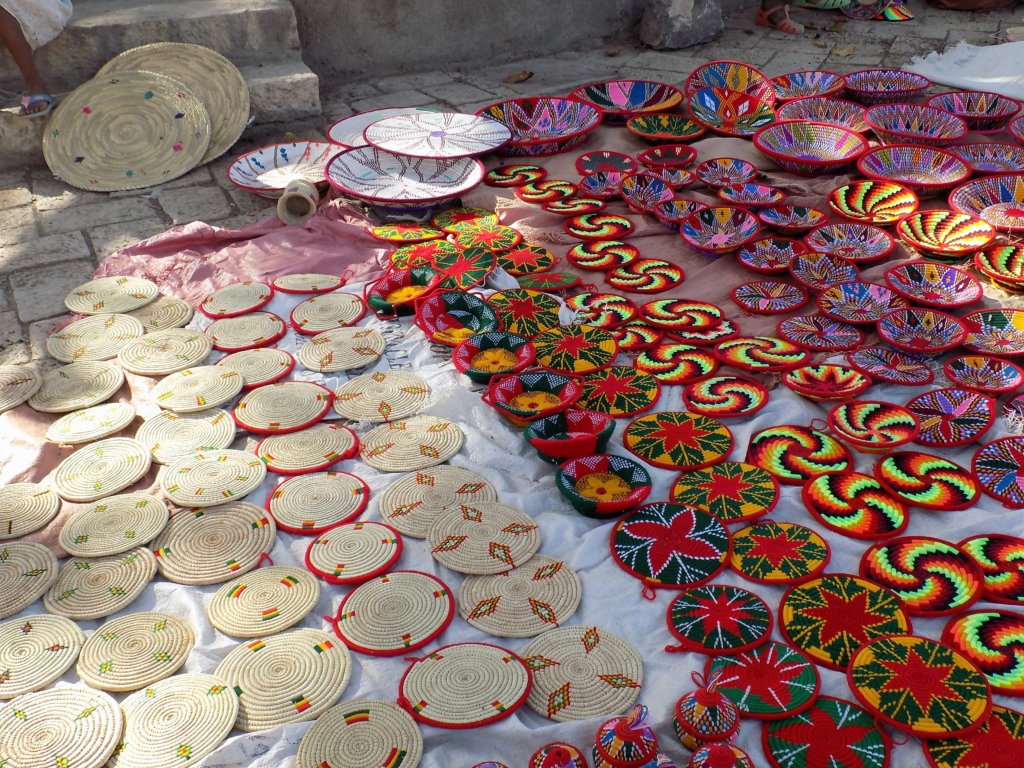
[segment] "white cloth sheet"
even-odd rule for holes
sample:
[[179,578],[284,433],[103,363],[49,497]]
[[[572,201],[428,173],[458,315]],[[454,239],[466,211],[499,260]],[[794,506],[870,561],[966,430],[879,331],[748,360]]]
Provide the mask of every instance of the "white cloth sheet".
[[1024,101],[1024,42],[1014,42],[988,46],[978,46],[961,41],[957,45],[942,52],[933,52],[923,56],[915,56],[905,69],[927,77],[935,82],[961,89],[993,92]]

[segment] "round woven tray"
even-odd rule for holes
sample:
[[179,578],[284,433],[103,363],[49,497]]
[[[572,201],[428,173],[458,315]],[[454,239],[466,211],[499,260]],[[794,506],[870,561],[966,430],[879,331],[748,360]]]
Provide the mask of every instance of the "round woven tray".
[[423,756],[423,738],[417,725],[408,713],[391,703],[367,699],[354,699],[328,710],[306,732],[299,744],[295,759],[295,768],[378,768],[382,766],[416,768]]
[[60,532],[59,541],[62,548],[72,556],[83,557],[98,557],[118,554],[147,543],[158,535],[169,519],[168,509],[159,498],[146,494],[139,493],[112,496],[79,510],[65,523]]
[[124,373],[119,367],[111,363],[87,361],[74,363],[52,370],[43,376],[41,388],[27,401],[30,407],[40,412],[61,413],[73,411],[99,404],[110,398],[124,384]]
[[321,372],[331,372],[344,371],[363,367],[376,361],[385,352],[386,344],[384,337],[377,330],[366,328],[355,327],[351,328],[340,328],[320,333],[308,340],[296,353],[296,357],[301,365],[309,370]]
[[344,645],[318,630],[299,629],[236,646],[218,665],[215,674],[225,680],[238,696],[240,707],[235,726],[242,731],[260,730],[287,723],[313,719],[332,706],[342,695],[350,679],[352,668],[350,654]]
[[152,332],[130,342],[119,350],[117,358],[122,368],[132,373],[148,376],[163,376],[202,364],[212,349],[212,340],[204,333],[182,328],[174,328],[165,330]]
[[5,758],[5,768],[40,768],[44,766],[64,766],[78,768],[102,768],[119,744],[124,726],[124,717],[118,703],[107,694],[77,686],[57,688],[26,694],[0,708],[0,721],[5,725],[0,731],[0,754]]
[[250,389],[278,381],[292,371],[295,365],[295,360],[288,352],[275,348],[257,348],[227,355],[216,363],[216,365],[239,373],[244,379],[244,389]]
[[336,290],[344,284],[344,279],[336,275],[313,273],[298,273],[276,277],[271,284],[275,289],[286,293],[297,294],[320,294]]
[[39,372],[31,368],[13,365],[0,366],[0,413],[11,409],[29,400],[42,387],[43,379]]
[[458,467],[444,465],[411,473],[400,478],[387,487],[378,499],[378,508],[381,518],[403,535],[418,538],[426,538],[430,526],[436,517],[446,510],[463,504],[474,505],[480,502],[497,502],[497,493],[491,484],[478,474]]
[[58,465],[53,476],[53,483],[56,491],[64,499],[77,502],[90,502],[118,492],[132,485],[144,476],[151,465],[151,457],[146,447],[134,439],[114,437],[95,442],[77,450]]
[[101,558],[72,558],[63,564],[57,579],[43,598],[43,604],[47,611],[76,620],[98,619],[124,609],[138,597],[156,574],[156,562],[153,553],[145,547],[138,547],[125,553]]
[[406,671],[399,685],[399,705],[406,709],[418,721],[441,728],[465,728],[481,726],[509,717],[523,704],[531,688],[531,673],[521,658],[506,649],[483,643],[462,643],[443,647],[428,656],[413,663]]
[[124,313],[142,308],[157,299],[159,294],[157,285],[148,279],[134,276],[124,275],[98,278],[83,284],[72,290],[65,298],[64,304],[72,314],[96,315],[118,313]]
[[31,483],[15,483],[0,487],[0,540],[15,539],[46,526],[59,512],[61,505],[61,499],[52,489],[42,485]]
[[271,286],[260,282],[246,281],[227,285],[212,292],[201,302],[199,309],[206,316],[212,318],[235,317],[259,309],[270,301],[274,292]]
[[397,371],[379,371],[354,378],[336,390],[333,407],[335,411],[343,417],[357,421],[386,422],[411,416],[419,412],[425,404],[430,390],[425,380],[416,374]]
[[206,328],[206,332],[213,340],[214,348],[226,352],[234,352],[266,346],[272,344],[284,336],[286,329],[285,321],[271,312],[251,312],[238,317],[217,319]]
[[340,461],[354,456],[358,450],[358,438],[349,428],[334,423],[318,423],[306,429],[288,434],[271,436],[263,439],[257,446],[256,453],[270,471],[281,474],[300,474],[322,470]]
[[276,527],[270,516],[257,506],[246,502],[234,502],[210,509],[201,509],[175,515],[152,545],[160,573],[167,580],[182,584],[203,585],[222,582],[250,571],[258,565],[262,557],[272,549],[276,536]]
[[209,148],[211,131],[209,115],[204,105],[177,79],[145,71],[121,71],[109,76],[91,79],[64,98],[50,119],[43,137],[43,157],[55,175],[75,187],[91,191],[110,191],[145,188],[177,178],[196,166]]
[[175,297],[161,295],[154,301],[138,309],[126,313],[143,323],[146,332],[150,333],[171,328],[183,327],[189,323],[194,313],[193,307],[188,303]]
[[46,437],[48,441],[68,445],[81,444],[113,435],[127,427],[134,419],[136,414],[134,406],[129,403],[107,403],[70,413],[54,421],[47,430]]
[[419,415],[404,420],[394,421],[374,428],[361,439],[360,459],[369,466],[384,472],[408,472],[442,464],[460,451],[464,438],[461,429],[453,422],[435,416]]
[[227,449],[223,450],[197,453],[177,460],[168,466],[160,478],[161,491],[174,503],[188,508],[214,506],[243,497],[257,488],[266,476],[266,467],[261,460],[252,454],[244,451]]
[[4,672],[0,685],[0,699],[8,699],[43,688],[60,677],[73,665],[86,638],[76,624],[67,618],[40,613],[24,619],[13,620],[0,625],[0,667]]
[[312,541],[307,549],[305,557],[306,566],[316,575],[332,584],[349,584],[363,582],[388,570],[400,557],[403,546],[401,536],[388,526],[373,522],[359,522],[351,524],[340,525],[328,530]]
[[459,613],[468,623],[489,634],[500,637],[533,637],[548,629],[564,624],[580,605],[582,586],[574,570],[566,562],[539,555],[535,555],[519,567],[498,575],[472,576],[465,579],[458,593]]
[[199,162],[204,164],[222,155],[238,140],[249,119],[250,104],[248,90],[244,77],[235,65],[213,49],[199,45],[174,42],[161,42],[141,46],[127,50],[110,60],[99,70],[99,74],[120,73],[126,70],[141,70],[171,76],[185,85],[202,103],[208,112],[211,128],[209,145]]
[[207,606],[207,614],[211,624],[225,634],[236,637],[262,637],[280,632],[302,620],[315,607],[320,595],[320,583],[305,569],[286,566],[274,566],[257,569],[222,586]]
[[290,315],[290,321],[293,328],[301,334],[310,335],[353,325],[363,317],[366,311],[366,305],[358,295],[349,293],[327,293],[306,300],[297,305]]
[[113,692],[121,692],[137,690],[170,676],[185,664],[195,644],[193,629],[185,621],[174,616],[156,612],[144,612],[124,615],[104,623],[87,639],[79,657],[76,671],[81,679],[92,687]]
[[125,729],[119,751],[108,763],[108,768],[170,768],[192,765],[218,748],[232,729],[238,713],[238,698],[223,680],[215,676],[203,674],[184,674],[160,681],[124,699],[120,704],[125,716]]
[[165,410],[146,420],[136,433],[135,438],[149,450],[156,464],[170,464],[181,458],[200,452],[221,450],[228,447],[235,439],[235,425],[227,411],[215,409],[180,414]]
[[54,358],[64,363],[107,360],[116,356],[120,350],[133,340],[142,337],[145,331],[141,322],[135,318],[124,314],[107,314],[86,317],[71,323],[60,331],[49,336],[46,341],[47,352]]
[[528,701],[530,708],[545,717],[560,722],[620,714],[637,701],[643,680],[643,669],[640,655],[628,642],[608,631],[597,627],[574,626],[551,629],[537,637],[521,653],[533,673],[533,686]]
[[333,395],[329,390],[315,383],[298,381],[289,381],[258,388],[249,392],[240,399],[234,410],[234,417],[237,424],[248,431],[260,434],[284,434],[302,430],[318,422],[330,408]]
[[244,383],[243,377],[234,371],[228,370],[214,366],[200,366],[175,373],[161,380],[152,390],[151,397],[161,408],[178,413],[191,413],[216,407],[233,399],[241,390]]
[[365,582],[344,598],[338,609],[336,618],[330,620],[338,637],[352,650],[374,656],[395,656],[422,647],[439,637],[450,624],[454,615],[454,602],[449,588],[437,578],[425,573],[410,571],[395,571]]
[[57,579],[59,570],[57,560],[50,550],[39,544],[27,542],[11,541],[0,546],[0,620],[16,614],[40,598]]
[[354,475],[342,471],[307,474],[287,479],[276,487],[268,497],[267,507],[280,529],[290,533],[315,535],[340,524],[350,522],[360,515],[366,507],[370,494],[369,488],[364,481]]
[[524,563],[536,552],[540,545],[539,528],[527,514],[515,508],[495,502],[481,502],[471,506],[465,505],[441,513],[431,525],[426,536],[431,555],[436,561],[456,572],[479,575],[503,573]]

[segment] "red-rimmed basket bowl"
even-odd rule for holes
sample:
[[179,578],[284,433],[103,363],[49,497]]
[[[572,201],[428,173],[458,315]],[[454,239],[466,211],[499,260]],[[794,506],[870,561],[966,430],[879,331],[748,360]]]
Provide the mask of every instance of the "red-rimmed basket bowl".
[[756,217],[750,212],[740,208],[721,206],[706,208],[694,213],[682,223],[680,230],[683,239],[692,247],[700,251],[717,254],[730,253],[756,239],[760,232],[760,225]]
[[862,105],[849,101],[827,97],[811,97],[792,101],[778,108],[777,115],[779,121],[807,121],[824,123],[841,127],[862,134],[871,130],[864,118],[866,110]]
[[505,125],[512,132],[512,138],[501,150],[502,154],[513,156],[542,156],[564,151],[579,144],[602,122],[602,111],[592,105],[579,99],[566,97],[532,97],[505,100],[480,108],[475,114],[493,119]]
[[929,79],[918,74],[898,69],[868,69],[846,74],[846,92],[859,102],[866,104],[883,104],[904,102],[928,89],[932,85]]
[[697,158],[697,151],[686,144],[664,144],[639,152],[635,158],[643,165],[653,168],[667,167],[672,168],[684,168],[692,163]]
[[916,212],[920,204],[916,194],[898,183],[885,181],[858,181],[837,188],[830,193],[827,201],[830,209],[844,219],[880,226],[895,225],[899,220]]
[[622,79],[596,82],[581,86],[570,93],[570,97],[585,101],[603,112],[606,122],[622,123],[630,117],[642,114],[670,111],[683,102],[683,93],[676,87],[660,82],[655,81]]
[[799,234],[815,228],[827,222],[828,216],[824,211],[811,207],[787,205],[780,205],[757,212],[758,219],[764,225],[771,227],[784,234]]
[[928,105],[948,112],[964,120],[973,132],[996,132],[1006,127],[1022,108],[1021,101],[996,93],[979,91],[952,91],[933,96],[926,101]]
[[454,367],[473,381],[487,383],[495,376],[516,373],[524,370],[532,364],[535,358],[535,351],[531,342],[523,336],[501,331],[495,331],[474,335],[457,345],[453,351],[452,360]]
[[948,199],[949,205],[954,211],[973,215],[985,220],[997,229],[1014,233],[1024,232],[1024,174],[1001,174],[973,180],[953,190]]
[[914,104],[896,103],[876,105],[867,110],[865,119],[876,135],[884,144],[898,144],[905,143],[932,146],[944,146],[962,141],[968,132],[967,124],[957,116],[936,108]]
[[440,290],[415,302],[415,323],[431,340],[447,346],[455,347],[473,335],[500,330],[500,324],[493,308],[479,295],[465,291],[451,290]]
[[601,518],[614,517],[642,503],[651,494],[652,484],[650,475],[640,463],[631,459],[609,454],[591,454],[570,459],[561,465],[556,475],[556,485],[561,493],[579,513],[588,517]]
[[695,140],[706,132],[705,128],[687,117],[676,114],[648,114],[630,118],[626,123],[627,130],[639,138],[652,143],[679,142],[686,142]]
[[763,128],[754,135],[753,142],[756,148],[771,159],[781,168],[790,172],[808,176],[834,172],[855,162],[868,150],[868,143],[859,133],[839,126],[820,122],[784,121]]
[[623,176],[619,186],[619,195],[624,199],[631,209],[640,213],[650,213],[656,205],[673,199],[675,192],[665,180],[651,172],[645,173],[627,174]]
[[683,221],[692,214],[710,206],[694,200],[678,199],[673,199],[655,205],[652,211],[656,218],[664,224],[671,230],[678,232]]
[[801,241],[792,239],[775,237],[767,237],[755,241],[739,249],[736,255],[737,260],[744,266],[753,271],[764,274],[775,274],[787,272],[790,263],[795,256],[806,252],[806,248]]
[[832,72],[817,70],[810,70],[784,74],[775,77],[770,80],[779,101],[789,101],[813,97],[825,97],[834,96],[845,88],[845,78],[841,75]]
[[919,250],[942,257],[964,258],[972,253],[989,245],[996,237],[996,230],[987,222],[974,215],[945,210],[930,210],[915,213],[901,220],[896,227],[897,234],[905,242]]
[[832,364],[799,367],[783,374],[782,383],[796,393],[808,399],[818,402],[823,402],[852,399],[868,390],[874,384],[871,378],[851,367]]
[[730,185],[718,189],[718,195],[724,202],[730,205],[747,208],[755,212],[764,208],[773,206],[783,203],[788,195],[781,189],[770,185],[753,182],[748,182],[744,184]]
[[482,401],[489,405],[516,426],[523,426],[537,419],[567,409],[582,395],[582,387],[578,380],[557,373],[545,371],[526,371],[519,373],[491,378],[487,392],[482,395]]
[[972,143],[952,145],[948,149],[969,164],[976,175],[982,175],[1024,172],[1024,147],[1019,144],[978,142]]
[[769,104],[774,104],[776,97],[774,88],[770,80],[761,72],[748,64],[738,61],[721,59],[709,62],[695,69],[685,82],[684,90],[688,95],[699,89],[709,87],[720,88],[749,93],[756,98]]
[[612,416],[592,411],[570,408],[563,411],[543,417],[530,423],[523,435],[535,449],[542,459],[550,463],[560,463],[568,459],[604,451],[615,429],[615,420]]
[[858,170],[864,175],[874,180],[889,181],[903,185],[919,195],[935,194],[960,184],[970,176],[970,166],[954,154],[942,148],[903,144],[893,144],[869,149],[857,163]]
[[693,119],[700,124],[716,133],[733,137],[745,137],[752,136],[760,129],[776,121],[776,114],[770,102],[760,100],[749,93],[722,88],[700,88],[688,95],[688,106]]
[[895,311],[884,316],[878,322],[877,329],[880,337],[894,347],[910,352],[927,355],[938,355],[959,345],[966,339],[967,329],[959,319],[951,315],[932,309],[914,307]]
[[382,278],[366,286],[363,297],[366,304],[379,318],[392,318],[396,316],[413,314],[416,301],[425,297],[435,290],[444,278],[441,274],[428,267],[414,267],[402,270],[394,269],[388,270]]
[[916,261],[895,266],[886,271],[884,276],[887,284],[896,292],[910,301],[928,306],[940,308],[951,308],[967,306],[982,298],[983,290],[979,281],[971,274],[954,266],[930,261]]
[[906,408],[889,402],[853,400],[835,405],[827,415],[827,426],[834,435],[863,453],[883,453],[907,444],[916,438],[920,430],[920,425],[916,416]]
[[707,160],[698,165],[695,171],[698,178],[706,185],[718,188],[730,185],[746,183],[757,177],[758,171],[755,166],[747,161],[736,158],[721,157]]
[[858,264],[877,261],[885,258],[891,254],[895,247],[895,240],[885,229],[869,224],[845,221],[826,224],[813,230],[805,236],[804,242],[810,252],[828,253]]

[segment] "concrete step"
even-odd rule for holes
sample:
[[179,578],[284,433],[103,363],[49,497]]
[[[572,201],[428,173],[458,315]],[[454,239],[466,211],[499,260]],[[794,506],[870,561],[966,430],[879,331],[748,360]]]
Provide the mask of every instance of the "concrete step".
[[[284,130],[290,122],[312,118],[322,118],[317,76],[299,60],[264,65],[253,65],[239,67],[249,88],[252,115],[256,126],[282,122]],[[0,173],[27,167],[44,167],[45,163],[42,153],[42,138],[47,119],[29,119],[18,116],[16,107],[0,110]]]
[[[232,0],[89,0],[75,4],[75,13],[69,26],[60,37],[37,51],[36,56],[40,70],[55,91],[66,91],[94,75],[103,64],[118,53],[136,46],[159,41],[189,42],[213,48],[239,66],[267,61],[276,62],[302,58],[294,10],[288,0],[246,0],[245,4]],[[8,52],[0,52],[0,81],[19,80],[18,72]]]

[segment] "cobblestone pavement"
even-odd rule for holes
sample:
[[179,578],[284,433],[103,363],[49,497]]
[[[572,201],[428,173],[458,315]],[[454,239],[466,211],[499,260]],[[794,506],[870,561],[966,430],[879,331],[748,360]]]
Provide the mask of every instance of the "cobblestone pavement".
[[[44,341],[50,327],[63,317],[63,298],[70,289],[88,279],[98,263],[123,246],[163,231],[173,225],[199,220],[227,228],[248,223],[266,215],[272,203],[231,186],[225,175],[232,158],[251,148],[285,137],[285,130],[308,139],[321,135],[328,123],[355,112],[387,106],[431,106],[468,111],[500,99],[519,95],[564,93],[585,82],[616,77],[636,77],[679,83],[698,65],[716,57],[746,61],[772,75],[812,68],[843,72],[881,65],[899,66],[915,55],[941,49],[961,39],[979,45],[999,42],[1006,27],[1024,24],[1014,12],[971,13],[941,12],[914,2],[915,21],[900,23],[846,21],[837,13],[794,11],[793,16],[810,26],[799,38],[754,26],[751,10],[729,12],[724,33],[711,42],[677,52],[659,52],[636,46],[606,45],[552,56],[449,71],[433,71],[343,83],[322,82],[325,119],[296,125],[265,126],[248,135],[223,158],[174,181],[153,189],[101,195],[75,190],[54,179],[44,166],[0,175],[0,364],[46,359]],[[533,74],[522,82],[508,82],[524,71]]]

